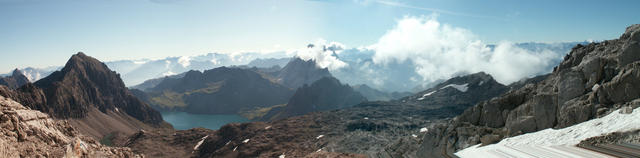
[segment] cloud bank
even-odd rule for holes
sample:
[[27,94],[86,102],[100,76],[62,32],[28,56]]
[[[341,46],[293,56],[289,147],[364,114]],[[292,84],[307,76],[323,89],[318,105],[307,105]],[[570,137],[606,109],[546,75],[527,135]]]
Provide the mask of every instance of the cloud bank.
[[318,66],[322,68],[327,68],[330,70],[336,70],[344,67],[348,65],[348,64],[342,61],[336,57],[346,48],[343,44],[336,42],[328,42],[322,39],[320,39],[315,42],[310,44],[305,48],[294,51],[290,53],[304,60],[311,60],[311,59],[315,60]]
[[372,60],[376,64],[402,63],[406,61],[410,61],[415,64],[415,72],[421,76],[423,82],[427,83],[450,78],[462,73],[473,73],[483,71],[489,73],[500,83],[508,84],[523,78],[547,72],[549,66],[556,63],[551,60],[561,58],[560,54],[547,50],[539,50],[533,51],[520,48],[509,42],[501,42],[494,47],[490,47],[479,39],[469,30],[452,26],[438,22],[436,16],[430,16],[416,17],[408,16],[398,21],[397,25],[381,37],[378,42],[370,47],[376,50]]

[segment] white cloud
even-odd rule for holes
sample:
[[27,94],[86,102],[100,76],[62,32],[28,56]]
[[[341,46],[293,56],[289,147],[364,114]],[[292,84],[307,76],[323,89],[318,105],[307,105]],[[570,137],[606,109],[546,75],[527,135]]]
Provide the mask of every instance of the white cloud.
[[182,56],[178,59],[178,63],[184,67],[186,68],[187,67],[190,65],[191,58],[188,56]]
[[392,62],[404,62],[408,60],[412,61],[415,65],[415,72],[421,76],[425,82],[432,82],[442,79],[447,79],[461,73],[473,73],[481,71],[489,73],[500,83],[507,84],[518,80],[522,78],[546,72],[546,68],[551,64],[552,59],[562,57],[552,51],[544,50],[534,52],[520,48],[509,42],[501,42],[493,49],[489,47],[475,36],[471,31],[461,28],[453,27],[449,25],[438,22],[435,16],[413,17],[406,17],[398,21],[397,26],[381,37],[378,42],[370,47],[377,51],[373,57],[374,63],[385,65]]
[[291,52],[294,55],[304,60],[308,60],[312,59],[316,61],[317,65],[322,68],[329,68],[330,70],[334,70],[342,68],[348,65],[336,57],[332,53],[339,54],[346,48],[343,44],[336,42],[328,42],[322,39],[320,39],[305,48]]

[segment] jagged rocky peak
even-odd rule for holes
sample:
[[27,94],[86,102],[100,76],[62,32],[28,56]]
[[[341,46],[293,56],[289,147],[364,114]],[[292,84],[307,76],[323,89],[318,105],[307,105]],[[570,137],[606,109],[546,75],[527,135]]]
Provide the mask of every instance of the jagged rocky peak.
[[295,89],[305,84],[310,84],[317,80],[322,79],[320,78],[332,76],[327,68],[322,68],[318,67],[317,63],[312,59],[308,60],[304,60],[300,58],[296,57],[291,59],[289,63],[282,69],[276,78],[280,84],[284,85],[287,87]]
[[479,102],[499,95],[507,91],[508,88],[494,80],[492,76],[483,72],[479,72],[477,73],[454,77],[426,90],[419,92],[414,95],[403,98],[399,100],[404,104],[410,104],[426,106],[437,108],[438,107],[451,107],[462,110]]
[[528,84],[497,97],[480,103],[466,110],[448,124],[437,128],[431,129],[425,138],[418,155],[425,157],[439,157],[478,143],[488,144],[497,142],[504,138],[551,128],[563,128],[605,115],[623,106],[635,104],[640,96],[640,25],[634,25],[627,28],[624,34],[617,39],[583,45],[578,44],[550,74],[545,79],[534,84]]
[[296,90],[296,91],[285,106],[281,109],[272,110],[265,116],[264,120],[274,120],[294,116],[306,114],[311,112],[331,110],[349,107],[360,103],[366,101],[366,98],[354,90],[348,85],[341,84],[339,80],[333,77],[324,77],[308,85],[304,85]]
[[29,81],[27,77],[18,69],[15,69],[12,73],[12,75],[11,76],[3,77],[5,78],[0,77],[0,85],[4,85],[12,89],[15,89],[28,83],[29,83]]
[[121,110],[141,121],[154,124],[163,122],[160,114],[133,96],[124,85],[118,74],[111,70],[104,64],[96,59],[79,52],[71,57],[63,68],[40,80],[35,83],[36,87],[42,89],[46,97],[46,106],[43,105],[35,106],[36,109],[47,112],[61,118],[84,118],[92,108],[96,108],[102,112]]

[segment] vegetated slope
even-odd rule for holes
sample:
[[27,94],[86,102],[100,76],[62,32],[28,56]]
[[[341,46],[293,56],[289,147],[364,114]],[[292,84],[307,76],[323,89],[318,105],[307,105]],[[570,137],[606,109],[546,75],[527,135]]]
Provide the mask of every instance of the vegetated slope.
[[0,77],[0,85],[4,85],[10,88],[11,89],[15,89],[19,87],[28,83],[29,83],[29,79],[25,76],[23,74],[20,70],[16,69],[15,69],[12,74],[11,76],[4,77]]
[[49,114],[57,118],[66,119],[79,130],[84,133],[99,138],[112,132],[117,132],[132,133],[140,129],[156,127],[170,127],[162,119],[159,113],[132,95],[124,85],[118,74],[108,69],[106,65],[99,61],[82,53],[79,53],[72,56],[62,70],[57,71],[33,84],[28,84],[14,91],[0,88],[0,94],[18,101],[24,105]]
[[572,50],[546,79],[536,84],[529,84],[519,89],[511,91],[499,97],[480,103],[469,109],[446,125],[431,129],[424,139],[418,155],[424,157],[441,157],[466,147],[480,143],[487,144],[499,141],[503,138],[550,128],[563,128],[604,115],[635,99],[640,97],[640,55],[640,25],[634,25],[627,28],[626,32],[618,39],[576,46]]
[[153,88],[149,89],[144,96],[140,96],[157,109],[164,110],[186,111],[192,113],[221,114],[235,114],[242,110],[269,106],[286,103],[293,93],[290,89],[264,78],[259,74],[251,70],[236,68],[221,67],[202,72],[196,71],[189,71],[181,78],[166,78],[159,84]]

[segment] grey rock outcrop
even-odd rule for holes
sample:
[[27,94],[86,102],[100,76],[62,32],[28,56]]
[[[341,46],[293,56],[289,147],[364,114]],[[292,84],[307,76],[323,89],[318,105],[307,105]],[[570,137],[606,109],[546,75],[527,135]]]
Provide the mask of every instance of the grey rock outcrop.
[[0,155],[3,157],[142,157],[142,155],[138,155],[132,152],[130,148],[112,147],[104,146],[89,137],[82,135],[66,121],[52,119],[49,115],[36,110],[32,110],[8,98],[0,96]]
[[618,39],[576,46],[572,50],[547,78],[538,83],[525,85],[518,89],[512,90],[501,96],[478,104],[468,109],[461,115],[453,119],[447,124],[431,129],[423,141],[418,156],[425,157],[443,157],[463,148],[480,143],[492,143],[496,141],[483,141],[477,138],[498,137],[499,139],[550,128],[563,128],[595,118],[602,116],[631,102],[640,97],[640,44],[640,25],[633,25]]

